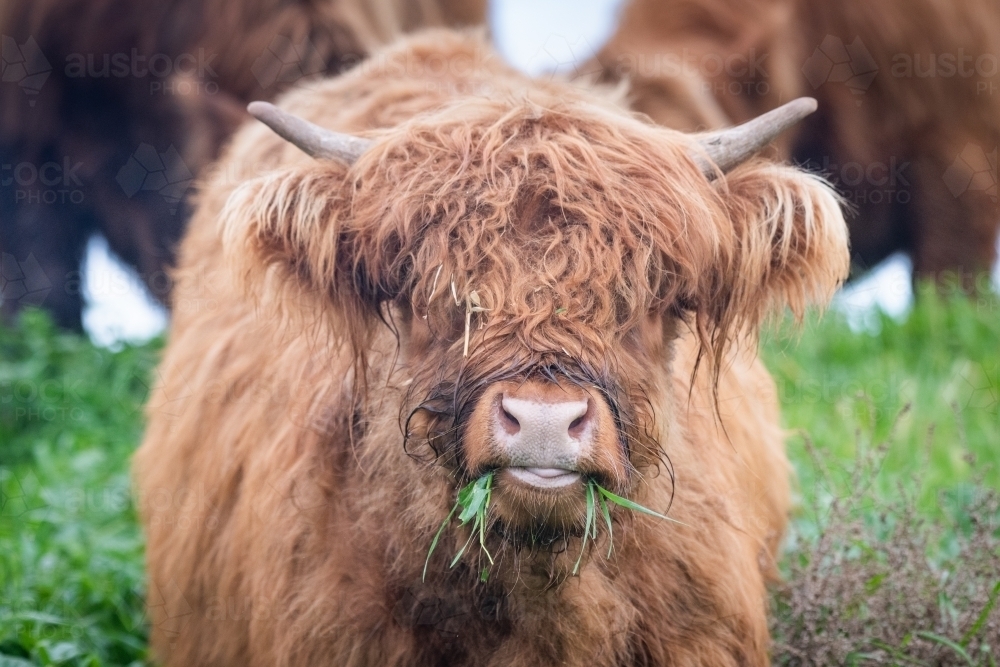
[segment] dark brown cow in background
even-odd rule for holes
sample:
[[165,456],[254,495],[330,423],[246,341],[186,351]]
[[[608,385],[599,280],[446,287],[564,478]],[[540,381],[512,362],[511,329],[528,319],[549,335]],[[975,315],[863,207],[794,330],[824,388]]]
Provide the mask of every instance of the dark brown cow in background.
[[0,306],[6,316],[31,303],[48,308],[61,326],[79,328],[82,303],[80,265],[89,236],[104,233],[113,251],[137,270],[158,300],[167,301],[171,281],[166,273],[190,212],[189,195],[194,181],[245,116],[247,101],[272,98],[300,78],[343,71],[377,46],[415,28],[425,26],[477,24],[484,19],[485,0],[182,0],[178,2],[148,2],[141,0],[0,0],[3,67],[0,100]]
[[848,217],[855,269],[867,269],[900,249],[911,255],[916,275],[944,280],[947,273],[960,273],[966,288],[986,288],[985,276],[995,260],[1000,214],[997,203],[997,149],[1000,144],[1000,4],[992,0],[675,0],[630,0],[624,9],[619,29],[598,56],[606,80],[630,79],[635,107],[663,124],[685,130],[712,128],[744,119],[804,93],[818,98],[820,110],[783,144],[781,153],[829,175],[854,209]]

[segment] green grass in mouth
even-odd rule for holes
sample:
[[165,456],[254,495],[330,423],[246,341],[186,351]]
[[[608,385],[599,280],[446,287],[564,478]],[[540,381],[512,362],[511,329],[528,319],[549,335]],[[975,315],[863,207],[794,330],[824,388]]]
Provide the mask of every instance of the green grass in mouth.
[[[454,557],[448,567],[454,567],[478,534],[480,547],[492,566],[494,561],[485,544],[486,518],[492,496],[492,488],[495,472],[490,471],[459,490],[455,504],[439,528],[430,545],[422,574],[422,582],[425,578],[430,559],[436,548],[442,534],[457,513],[460,527],[473,523],[469,538]],[[586,512],[585,527],[580,554],[571,573],[577,575],[588,540],[597,538],[598,508],[607,528],[609,547],[607,558],[611,557],[613,550],[613,525],[608,504],[610,502],[630,510],[647,514],[668,521],[676,521],[605,489],[592,478],[587,480],[586,493]],[[483,582],[488,581],[490,567],[483,567],[480,577]]]

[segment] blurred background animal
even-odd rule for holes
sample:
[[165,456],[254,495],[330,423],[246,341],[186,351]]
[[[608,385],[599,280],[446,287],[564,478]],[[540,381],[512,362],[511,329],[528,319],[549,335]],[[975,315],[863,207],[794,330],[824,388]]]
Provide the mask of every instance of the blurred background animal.
[[965,289],[986,288],[994,260],[1000,214],[997,204],[997,148],[1000,143],[1000,5],[993,0],[840,0],[629,0],[623,11],[619,28],[597,56],[603,80],[631,82],[633,106],[664,125],[690,131],[742,121],[805,93],[819,99],[819,111],[777,146],[780,153],[827,175],[847,200],[855,274],[868,269],[895,252],[904,251],[912,258],[915,275],[944,281],[950,275],[960,276]]
[[312,76],[336,74],[358,61],[372,49],[418,27],[475,24],[484,21],[485,0],[191,0],[159,3],[128,0],[0,0],[4,93],[0,100],[0,245],[4,314],[8,316],[26,305],[41,304],[65,327],[80,328],[83,301],[80,268],[88,238],[101,232],[120,259],[135,267],[155,298],[165,303],[172,286],[167,270],[190,213],[194,181],[245,117],[245,106],[250,100],[271,99],[295,82]]

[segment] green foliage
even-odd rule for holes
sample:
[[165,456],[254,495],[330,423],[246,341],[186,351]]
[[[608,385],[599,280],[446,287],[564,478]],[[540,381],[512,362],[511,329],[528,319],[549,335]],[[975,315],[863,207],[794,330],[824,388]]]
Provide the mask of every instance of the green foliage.
[[[944,299],[928,288],[922,290],[916,307],[903,322],[882,314],[873,315],[869,332],[852,332],[844,315],[835,311],[807,319],[800,332],[789,324],[778,327],[781,336],[766,335],[761,355],[775,378],[786,426],[792,430],[787,449],[797,471],[803,501],[809,502],[817,494],[833,497],[843,495],[850,481],[849,470],[861,447],[886,440],[893,431],[889,450],[873,492],[887,499],[897,495],[899,482],[923,488],[919,507],[928,512],[936,512],[942,490],[963,495],[971,482],[979,481],[1000,489],[1000,301],[993,297]],[[808,435],[817,450],[824,453],[831,479],[821,474],[807,451],[804,435]]]
[[141,412],[159,343],[112,352],[95,348],[83,337],[57,332],[43,313],[27,312],[13,328],[0,328],[0,667],[31,664],[58,665],[124,665],[146,659],[142,542],[132,503],[128,473],[129,458],[141,434]]
[[[427,568],[440,537],[451,521],[456,512],[459,512],[459,520],[461,527],[474,520],[468,539],[453,558],[449,566],[454,568],[474,538],[478,535],[481,549],[492,565],[493,559],[485,544],[485,535],[488,508],[492,495],[493,472],[489,472],[469,483],[458,492],[456,502],[434,537],[428,552],[423,571],[422,580],[426,578]],[[488,577],[488,569],[484,568],[480,578],[485,582]]]
[[[485,544],[485,532],[490,501],[492,496],[492,485],[495,473],[491,471],[470,482],[458,492],[456,502],[436,533],[429,548],[422,574],[422,580],[426,579],[427,568],[441,536],[458,511],[460,527],[474,521],[469,537],[453,558],[449,567],[454,567],[478,534],[480,547],[492,566],[494,561]],[[612,502],[627,509],[647,514],[667,521],[675,521],[628,499],[619,496],[603,488],[594,479],[588,479],[586,486],[586,509],[585,524],[580,554],[572,571],[573,576],[578,573],[588,540],[597,539],[597,511],[598,505],[607,525],[609,544],[608,558],[611,556],[613,544],[613,526],[607,502]],[[482,569],[481,578],[484,582],[488,580],[489,566]]]
[[997,493],[1000,483],[1000,305],[994,296],[945,300],[925,288],[911,314],[901,322],[876,313],[865,332],[853,332],[844,316],[836,312],[807,320],[797,340],[767,339],[761,352],[776,381],[785,422],[792,433],[787,447],[798,477],[798,509],[791,526],[781,567],[785,580],[773,596],[776,665],[839,664],[994,665],[1000,643],[1000,614],[995,610],[1000,583],[1000,516]]

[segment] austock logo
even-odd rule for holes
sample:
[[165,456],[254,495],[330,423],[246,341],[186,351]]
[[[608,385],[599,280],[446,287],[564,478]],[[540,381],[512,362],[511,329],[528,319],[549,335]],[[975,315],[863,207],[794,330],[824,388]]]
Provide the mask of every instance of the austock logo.
[[844,83],[855,95],[862,95],[869,88],[879,71],[877,63],[860,38],[856,37],[850,44],[845,44],[844,40],[832,35],[828,35],[805,63],[801,70],[814,90],[827,83]]
[[21,520],[40,511],[45,511],[49,508],[38,496],[36,492],[40,484],[34,473],[29,470],[26,474],[19,476],[10,471],[0,468],[0,520]]
[[968,192],[984,192],[996,203],[998,199],[998,151],[995,147],[991,152],[987,152],[982,146],[969,142],[952,164],[948,167],[943,176],[946,185],[950,191],[956,198]]
[[835,162],[828,156],[824,156],[822,161],[807,161],[803,166],[811,170],[819,171],[833,184],[837,186],[842,196],[854,205],[891,203],[908,204],[911,200],[911,182],[907,175],[911,163],[893,156],[887,162],[877,161],[865,163],[854,161],[841,164]]
[[573,79],[586,76],[599,74],[601,70],[600,65],[595,61],[589,60],[597,50],[586,38],[580,37],[571,43],[565,35],[552,34],[546,40],[542,47],[532,58],[529,68],[531,72],[537,72],[541,75],[559,75],[568,76]]
[[0,38],[0,81],[18,84],[28,97],[29,106],[35,107],[35,99],[51,73],[53,68],[42,52],[36,41],[31,36],[21,45],[12,37],[3,34]]
[[160,585],[154,580],[150,580],[146,601],[147,619],[151,625],[159,629],[171,644],[178,639],[190,623],[195,617],[195,611],[186,598],[176,580],[171,579],[164,585]]
[[975,364],[966,361],[961,367],[959,374],[962,380],[962,385],[958,390],[959,408],[963,410],[973,410],[982,411],[1000,418],[1000,364]]
[[745,52],[722,53],[693,51],[685,47],[678,52],[668,52],[648,54],[628,53],[618,56],[615,72],[622,78],[642,77],[649,78],[680,78],[693,81],[701,81],[705,92],[712,94],[747,95],[765,96],[770,92],[769,73],[766,67],[770,54],[752,48]]
[[141,191],[154,191],[159,193],[168,204],[171,214],[175,214],[180,203],[195,176],[184,162],[176,148],[171,144],[164,153],[159,153],[152,145],[142,143],[117,174],[116,180],[129,199]]
[[15,202],[28,205],[81,204],[86,200],[80,173],[84,166],[83,162],[75,162],[67,156],[61,162],[51,161],[38,165],[28,162],[0,164],[0,187],[14,187]]
[[951,78],[958,77],[969,80],[974,79],[976,95],[991,95],[997,92],[997,77],[1000,72],[1000,57],[993,53],[970,54],[963,49],[958,49],[957,53],[900,53],[893,56],[891,71],[892,76],[896,78]]
[[266,51],[255,60],[251,67],[251,71],[261,88],[267,89],[276,84],[291,84],[305,77],[321,74],[326,70],[325,64],[319,56],[316,48],[307,38],[294,43],[289,37],[278,35],[273,38]]
[[0,301],[10,301],[23,305],[40,306],[51,291],[52,285],[33,254],[29,254],[24,260],[19,262],[13,254],[3,253],[0,257]]
[[211,64],[218,55],[199,48],[196,53],[183,53],[173,56],[163,53],[143,54],[135,47],[129,52],[95,54],[72,53],[66,57],[65,76],[70,79],[93,78],[120,78],[151,79],[150,94],[160,93],[164,95],[201,93],[214,94],[219,92],[218,83],[213,80],[219,76]]

